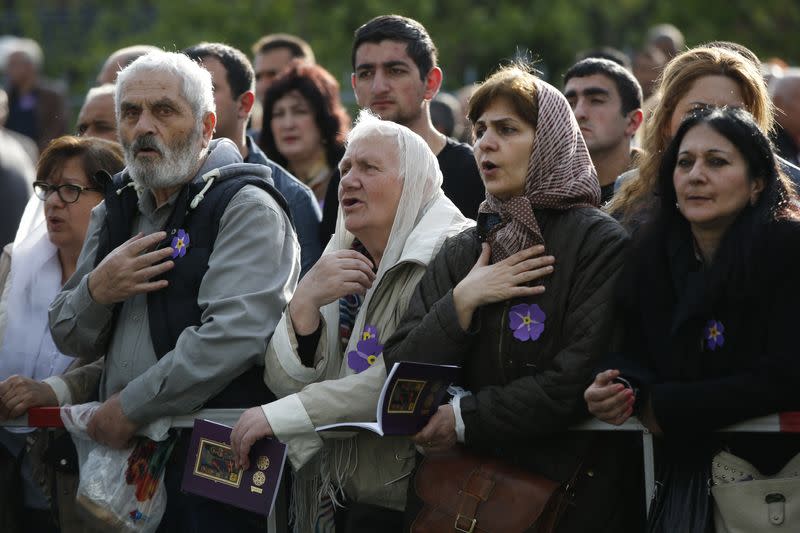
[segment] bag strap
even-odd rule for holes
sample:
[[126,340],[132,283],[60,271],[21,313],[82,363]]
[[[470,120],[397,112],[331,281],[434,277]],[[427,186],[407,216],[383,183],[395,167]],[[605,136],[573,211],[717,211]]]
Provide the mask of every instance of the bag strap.
[[562,483],[552,496],[537,522],[536,533],[550,533],[555,531],[561,519],[569,507],[574,506],[574,500],[577,486],[588,465],[590,469],[599,455],[599,439],[595,436],[590,441],[588,449],[579,462],[569,479]]
[[456,532],[473,533],[477,522],[477,513],[479,505],[488,500],[495,485],[494,480],[486,475],[487,473],[482,465],[471,472],[463,488],[459,493],[456,520],[455,518],[454,528]]

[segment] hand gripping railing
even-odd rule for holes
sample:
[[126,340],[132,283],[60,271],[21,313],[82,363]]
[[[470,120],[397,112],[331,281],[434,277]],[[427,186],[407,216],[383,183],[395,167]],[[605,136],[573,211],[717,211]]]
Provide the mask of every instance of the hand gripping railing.
[[[572,427],[575,431],[633,431],[642,433],[644,464],[645,490],[645,504],[648,509],[653,495],[655,484],[655,474],[652,433],[635,418],[631,418],[620,426],[611,425],[596,419],[589,420]],[[779,433],[800,433],[800,412],[787,412],[751,419],[719,430],[725,432]],[[47,407],[45,408],[31,408],[28,414],[13,420],[0,422],[0,426],[45,427],[63,427],[60,416],[60,407]],[[233,427],[244,409],[204,409],[191,414],[173,417],[172,427],[187,428],[192,427],[196,418],[202,418]]]

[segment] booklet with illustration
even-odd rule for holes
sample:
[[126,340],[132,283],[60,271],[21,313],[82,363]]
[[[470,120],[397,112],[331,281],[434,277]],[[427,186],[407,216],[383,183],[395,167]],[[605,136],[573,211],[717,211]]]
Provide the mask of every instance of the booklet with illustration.
[[250,468],[246,470],[235,467],[235,459],[230,443],[231,427],[206,420],[196,419],[194,425],[182,483],[182,490],[268,516],[274,504],[284,467],[286,456],[286,446],[275,439],[261,439],[254,444],[250,452]]
[[350,422],[326,425],[316,428],[317,431],[360,428],[369,430],[380,435],[413,435],[423,428],[439,407],[450,385],[457,381],[460,370],[459,366],[430,364],[404,361],[395,363],[389,373],[382,389],[377,405],[376,422]]

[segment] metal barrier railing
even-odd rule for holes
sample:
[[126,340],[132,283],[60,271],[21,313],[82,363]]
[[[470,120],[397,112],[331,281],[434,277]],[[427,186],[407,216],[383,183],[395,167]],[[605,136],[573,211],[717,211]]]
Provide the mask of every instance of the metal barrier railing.
[[[645,487],[645,505],[648,510],[655,488],[655,470],[652,433],[635,418],[631,418],[622,425],[616,426],[594,419],[589,420],[574,426],[570,429],[577,431],[632,431],[642,433]],[[800,433],[800,412],[786,412],[757,418],[745,421],[720,430],[722,432],[784,433]],[[204,409],[191,414],[173,417],[172,427],[185,428],[193,427],[195,418],[206,419],[233,427],[245,409]],[[29,413],[17,419],[0,422],[0,426],[33,427],[63,427],[57,406],[52,408],[31,408]]]

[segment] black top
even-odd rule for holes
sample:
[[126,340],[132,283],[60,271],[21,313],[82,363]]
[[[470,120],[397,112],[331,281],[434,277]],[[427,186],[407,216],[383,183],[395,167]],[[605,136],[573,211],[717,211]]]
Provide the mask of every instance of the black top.
[[797,357],[796,324],[796,303],[800,298],[797,270],[800,265],[800,225],[796,222],[775,222],[766,227],[757,238],[752,255],[758,262],[745,283],[732,283],[713,277],[713,266],[707,271],[696,257],[688,228],[678,227],[668,230],[664,239],[651,239],[634,249],[621,276],[617,295],[625,337],[621,352],[612,357],[603,368],[617,368],[639,387],[643,397],[650,399],[655,416],[672,448],[686,442],[699,453],[702,440],[718,448],[720,441],[765,473],[774,472],[797,452],[799,437],[789,435],[755,435],[752,439],[740,433],[710,435],[714,430],[751,418],[776,412],[797,410],[800,406],[797,384],[800,380],[800,362]]
[[601,193],[601,200],[600,204],[601,206],[605,204],[610,201],[614,194],[615,190],[615,182],[611,183],[600,187]]
[[479,205],[485,198],[485,189],[475,161],[472,148],[468,144],[459,142],[451,138],[447,138],[447,143],[437,157],[443,176],[442,188],[445,193],[466,217],[476,219]]
[[[447,138],[446,145],[437,156],[438,161],[443,177],[442,189],[446,195],[459,209],[467,217],[476,219],[479,205],[485,198],[485,190],[473,154],[472,148],[467,144],[459,142],[451,138]],[[320,226],[320,241],[324,249],[334,231],[338,209],[338,188],[341,177],[338,168],[331,177],[324,202],[322,222]]]
[[320,224],[319,237],[321,246],[323,251],[335,230],[339,202],[338,201],[338,189],[341,177],[338,167],[333,172],[327,189],[322,210],[322,220]]

